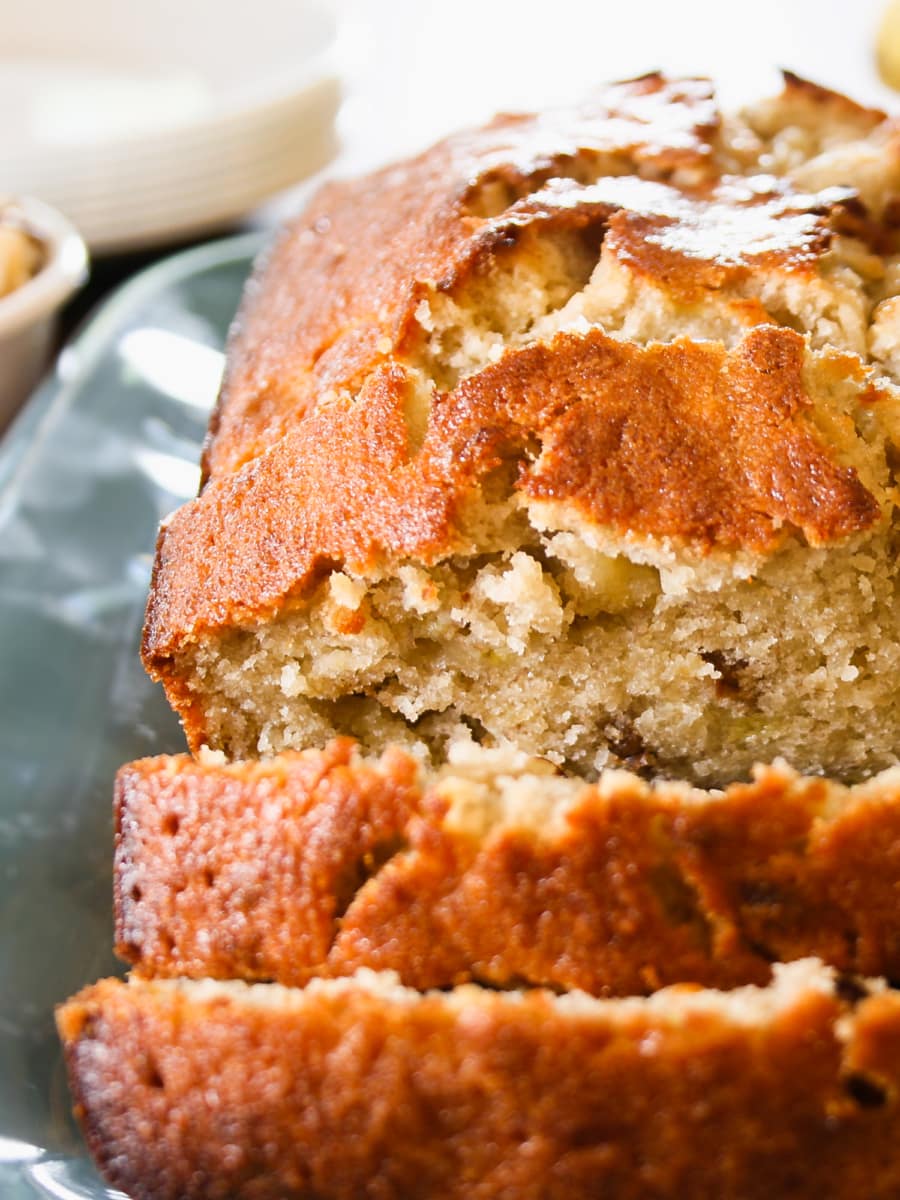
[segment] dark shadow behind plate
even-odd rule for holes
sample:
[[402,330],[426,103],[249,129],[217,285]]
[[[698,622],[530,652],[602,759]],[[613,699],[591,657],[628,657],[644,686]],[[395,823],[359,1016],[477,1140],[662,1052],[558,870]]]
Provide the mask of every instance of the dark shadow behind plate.
[[103,1185],[88,1161],[74,1124],[52,1017],[54,1006],[88,982],[122,969],[111,954],[112,779],[117,768],[131,758],[184,749],[183,736],[158,687],[148,682],[138,659],[139,637],[158,521],[197,490],[199,448],[218,383],[225,335],[260,238],[255,234],[205,246],[167,260],[134,279],[112,298],[61,356],[57,370],[0,445],[0,1196],[5,1200],[85,1200],[118,1195]]

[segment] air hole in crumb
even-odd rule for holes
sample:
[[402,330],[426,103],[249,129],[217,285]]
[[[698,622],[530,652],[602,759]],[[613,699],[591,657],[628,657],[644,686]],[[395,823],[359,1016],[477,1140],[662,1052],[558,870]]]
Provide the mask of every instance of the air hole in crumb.
[[387,862],[397,854],[408,848],[408,842],[403,835],[398,834],[383,839],[373,845],[371,849],[353,862],[346,864],[333,884],[335,900],[334,917],[337,921],[344,915],[358,892],[368,880],[377,874]]
[[633,726],[617,726],[607,731],[611,751],[619,758],[625,761],[640,759],[645,752],[646,748],[643,739]]
[[214,886],[216,875],[210,868],[206,867],[202,873],[202,877],[205,887],[210,888]]
[[654,754],[646,745],[641,735],[630,722],[623,721],[606,727],[603,732],[611,752],[619,761],[619,765],[643,778],[650,778],[655,774],[657,765]]
[[485,743],[489,736],[487,728],[484,725],[478,718],[470,714],[463,714],[461,717],[461,722],[469,731],[474,742],[480,745]]
[[658,863],[649,873],[648,881],[668,921],[673,925],[691,927],[698,943],[705,951],[709,950],[712,940],[710,925],[702,909],[699,898],[694,888],[672,861]]
[[852,666],[856,667],[860,672],[868,668],[870,653],[868,647],[864,646],[856,648],[852,653],[850,661]]
[[180,819],[176,813],[169,813],[163,818],[162,827],[163,833],[168,836],[173,836],[177,834],[180,827]]
[[175,942],[171,934],[166,929],[159,932],[159,942],[164,955],[169,956],[174,952]]
[[872,1109],[883,1107],[887,1101],[887,1094],[885,1089],[879,1084],[864,1074],[854,1073],[844,1078],[843,1087],[846,1092],[860,1108]]
[[157,1064],[153,1059],[149,1059],[146,1065],[144,1079],[146,1086],[156,1089],[163,1089],[165,1085]]
[[844,974],[837,974],[834,985],[836,995],[843,1001],[852,1006],[857,1004],[867,997],[869,993],[865,985],[853,976]]
[[141,887],[136,883],[130,890],[130,898],[136,903],[141,901],[143,894]]
[[714,667],[719,677],[715,682],[716,695],[721,699],[736,699],[741,696],[743,685],[741,674],[749,665],[746,659],[729,659],[721,650],[714,650],[701,653],[701,658],[706,662]]

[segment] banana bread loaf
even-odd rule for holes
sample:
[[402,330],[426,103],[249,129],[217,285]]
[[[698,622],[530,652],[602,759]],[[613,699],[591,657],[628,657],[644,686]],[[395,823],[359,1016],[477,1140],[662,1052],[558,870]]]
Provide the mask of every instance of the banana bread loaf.
[[621,1200],[897,1200],[900,1184],[900,996],[868,974],[900,979],[900,610],[897,469],[900,420],[900,124],[789,74],[781,94],[738,115],[721,115],[708,82],[651,75],[606,89],[578,109],[503,118],[362,181],[327,186],[256,268],[230,339],[225,380],[205,451],[203,491],[162,527],[144,633],[143,658],[181,716],[194,754],[126,766],[117,781],[116,932],[132,981],[101,981],[57,1014],[80,1120],[104,1175],[138,1200],[575,1200],[602,1195]]
[[226,378],[206,452],[207,486],[162,529],[145,632],[144,659],[182,716],[189,741],[240,758],[317,745],[345,733],[377,752],[393,741],[440,759],[460,732],[490,746],[511,743],[587,778],[614,764],[718,786],[781,754],[798,769],[852,781],[898,761],[900,646],[894,465],[898,438],[900,132],[894,120],[788,75],[784,94],[737,117],[721,117],[708,83],[651,76],[609,89],[578,110],[502,119],[365,180],[328,186],[268,254],[247,291],[229,348]]

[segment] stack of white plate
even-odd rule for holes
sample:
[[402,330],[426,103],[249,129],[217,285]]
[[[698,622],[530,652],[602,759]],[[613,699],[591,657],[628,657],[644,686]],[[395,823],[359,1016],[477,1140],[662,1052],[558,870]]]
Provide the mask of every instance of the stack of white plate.
[[216,229],[324,165],[334,150],[333,121],[338,101],[333,7],[323,0],[60,0],[0,0],[0,193],[37,195],[65,212],[81,230],[95,254],[133,248]]

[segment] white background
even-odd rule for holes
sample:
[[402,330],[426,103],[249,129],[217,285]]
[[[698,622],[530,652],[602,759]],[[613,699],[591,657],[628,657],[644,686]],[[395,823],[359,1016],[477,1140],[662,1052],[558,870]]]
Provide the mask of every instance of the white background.
[[360,169],[423,146],[445,132],[483,119],[502,109],[528,109],[577,99],[601,82],[656,70],[714,75],[726,104],[777,88],[779,65],[900,112],[900,96],[880,84],[874,64],[875,34],[887,0],[720,0],[521,0],[517,3],[498,3],[493,0],[338,0],[343,23],[341,43],[350,94],[339,123],[345,147],[339,169]]

